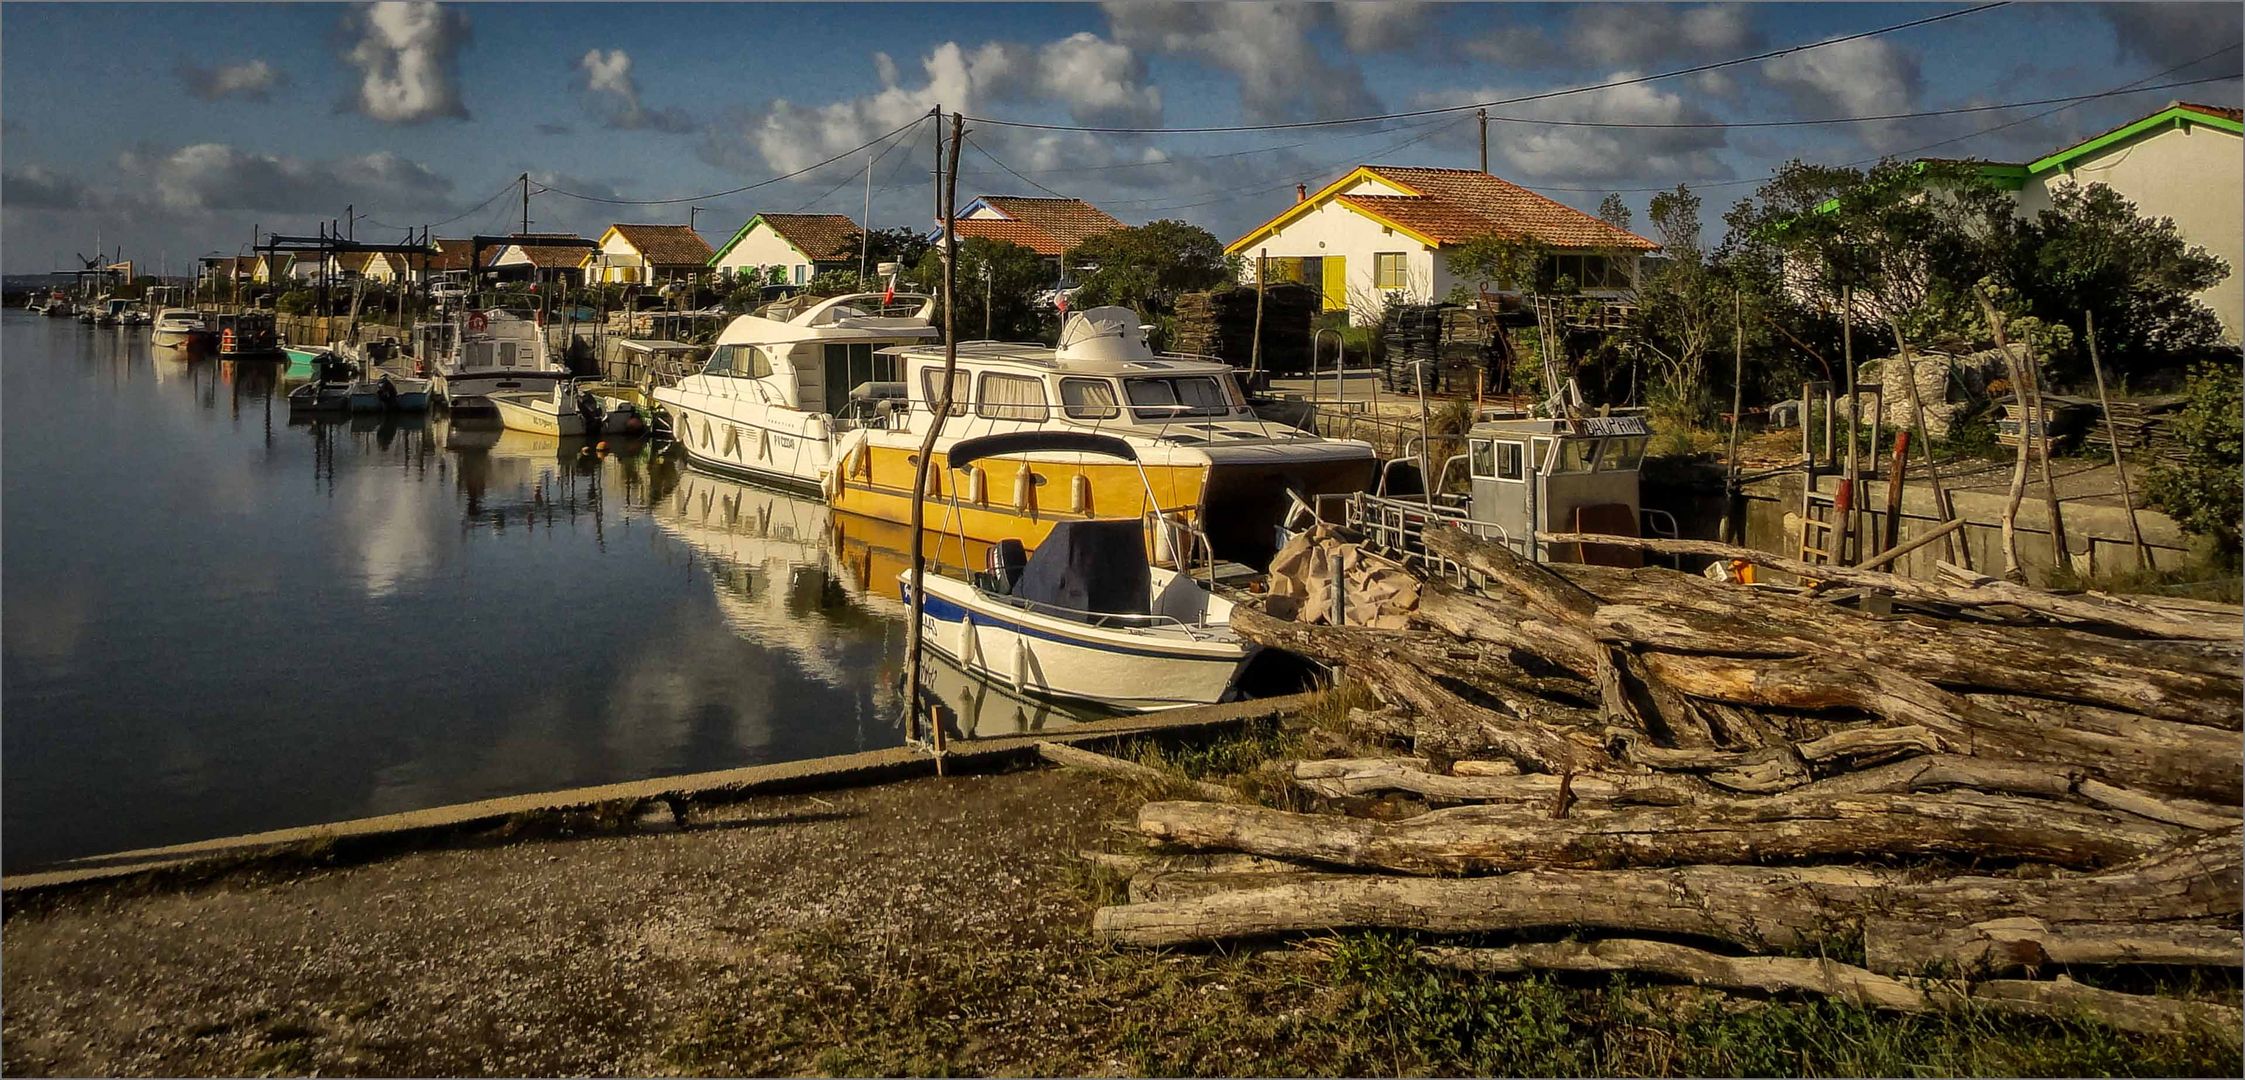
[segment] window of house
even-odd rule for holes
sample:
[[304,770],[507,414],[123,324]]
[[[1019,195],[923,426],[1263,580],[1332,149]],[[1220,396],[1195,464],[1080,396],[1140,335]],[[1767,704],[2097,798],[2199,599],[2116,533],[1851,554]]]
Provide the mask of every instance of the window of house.
[[978,416],[991,419],[1022,420],[1040,420],[1045,417],[1047,403],[1042,380],[1036,377],[992,372],[983,375],[976,408]]
[[1083,420],[1096,420],[1111,419],[1121,416],[1114,384],[1106,379],[1065,378],[1060,381],[1060,391],[1065,415],[1070,419]]
[[1407,254],[1402,252],[1384,252],[1375,254],[1375,286],[1381,290],[1395,290],[1407,288],[1408,281]]
[[[948,415],[955,416],[966,415],[971,394],[972,374],[966,371],[954,371],[952,385],[952,407]],[[928,408],[931,413],[939,406],[942,396],[941,367],[931,367],[923,371],[923,389]]]

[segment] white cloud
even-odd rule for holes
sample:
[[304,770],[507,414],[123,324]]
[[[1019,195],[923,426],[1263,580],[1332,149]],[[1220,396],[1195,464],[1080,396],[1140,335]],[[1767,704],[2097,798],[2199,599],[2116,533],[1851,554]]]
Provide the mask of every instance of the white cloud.
[[188,92],[197,98],[214,101],[230,97],[259,101],[268,99],[272,90],[286,81],[284,75],[263,59],[251,59],[237,63],[203,67],[184,62],[179,65],[177,73]]
[[[1730,171],[1719,155],[1728,142],[1723,128],[1584,128],[1493,121],[1490,128],[1491,170],[1515,182],[1638,185],[1649,179],[1723,177]],[[1496,110],[1507,117],[1645,124],[1707,123],[1717,118],[1686,92],[1664,90],[1653,84],[1641,83]],[[1494,87],[1472,92],[1474,97],[1492,101],[1517,94],[1517,88]],[[1458,126],[1452,143],[1473,138],[1473,124]],[[1634,77],[1638,73],[1624,70],[1607,77],[1615,81]]]
[[345,28],[357,37],[344,57],[361,72],[361,81],[352,106],[372,119],[388,123],[411,124],[438,118],[467,118],[468,112],[460,100],[456,67],[458,50],[469,32],[466,14],[444,8],[430,0],[384,0],[354,9],[344,20]]
[[1352,51],[1373,52],[1403,49],[1419,43],[1425,31],[1425,19],[1430,5],[1420,0],[1351,0],[1333,5],[1333,12],[1345,45]]
[[270,154],[246,152],[221,143],[202,143],[166,152],[128,152],[119,158],[119,176],[143,187],[162,208],[174,211],[242,210],[263,212],[332,214],[347,202],[388,207],[427,207],[439,205],[453,184],[431,168],[387,151],[323,162]]
[[[1310,31],[1330,13],[1330,5],[1258,2],[1187,3],[1180,0],[1111,0],[1103,5],[1113,38],[1124,45],[1191,57],[1211,67],[1230,72],[1238,79],[1242,115],[1251,122],[1286,121],[1378,113],[1378,102],[1366,87],[1361,70],[1345,57],[1323,56],[1309,38]],[[1346,16],[1360,21],[1364,14]]]
[[1603,65],[1635,65],[1676,58],[1711,59],[1756,48],[1762,41],[1743,5],[1676,6],[1653,4],[1591,4],[1577,9],[1568,33],[1572,47],[1590,61]]
[[1858,39],[1789,54],[1762,64],[1763,76],[1804,106],[1837,115],[1859,115],[1908,110],[1923,86],[1917,58],[1882,39]]
[[594,49],[587,52],[578,65],[586,80],[585,89],[600,104],[607,126],[620,129],[643,129],[679,133],[693,130],[694,124],[686,114],[676,109],[648,109],[642,103],[632,71],[632,58],[622,49],[601,50]]
[[[892,57],[876,53],[872,65],[883,81],[880,91],[819,106],[777,100],[740,121],[739,135],[773,170],[792,171],[841,153],[925,116],[936,104],[970,114],[995,103],[1049,100],[1063,103],[1077,123],[1128,126],[1158,122],[1162,106],[1158,89],[1143,84],[1144,64],[1129,48],[1084,32],[1038,47],[992,41],[970,49],[952,41],[939,46],[921,60],[923,82],[906,86]],[[991,149],[1041,146],[1051,143],[1001,129],[973,136]],[[713,156],[721,160],[731,156],[723,143],[713,146]]]

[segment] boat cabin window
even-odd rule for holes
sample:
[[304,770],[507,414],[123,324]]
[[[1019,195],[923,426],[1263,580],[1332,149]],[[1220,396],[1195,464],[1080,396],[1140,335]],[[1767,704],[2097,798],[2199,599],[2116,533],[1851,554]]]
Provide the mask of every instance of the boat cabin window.
[[1519,442],[1499,441],[1494,444],[1495,478],[1500,480],[1517,481],[1523,479],[1523,447]]
[[732,345],[721,345],[713,349],[710,358],[702,373],[709,375],[726,375],[745,378],[763,378],[772,375],[772,368],[768,357],[761,349],[754,346]]
[[1135,416],[1141,420],[1159,420],[1183,417],[1229,416],[1233,409],[1232,400],[1218,380],[1207,376],[1178,376],[1174,377],[1140,377],[1125,380],[1127,393]]
[[1036,377],[992,372],[983,374],[976,408],[978,417],[994,419],[1021,420],[1043,420],[1047,413],[1047,402],[1042,380]]
[[1495,474],[1494,452],[1490,440],[1476,439],[1469,442],[1469,470],[1472,476],[1478,478],[1493,478]]
[[1608,447],[1601,468],[1607,471],[1631,471],[1640,468],[1648,439],[1642,436],[1632,437],[1618,437],[1608,439]]
[[[971,393],[972,373],[962,370],[953,372],[951,416],[966,416]],[[931,367],[923,370],[923,388],[928,409],[932,414],[938,407],[942,398],[941,367]]]
[[1108,380],[1087,378],[1063,378],[1060,382],[1060,393],[1065,414],[1068,418],[1078,420],[1100,420],[1118,418],[1121,414],[1114,384]]

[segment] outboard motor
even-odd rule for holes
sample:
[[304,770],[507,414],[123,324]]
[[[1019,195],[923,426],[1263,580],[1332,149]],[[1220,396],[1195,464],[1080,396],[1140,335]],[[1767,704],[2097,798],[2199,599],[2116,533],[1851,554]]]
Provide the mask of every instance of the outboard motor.
[[1027,564],[1026,549],[1018,538],[1005,538],[992,545],[987,556],[990,591],[1003,595],[1010,595],[1020,579]]
[[583,421],[584,433],[588,436],[596,436],[602,433],[605,416],[603,407],[596,395],[585,391],[578,391],[574,407]]

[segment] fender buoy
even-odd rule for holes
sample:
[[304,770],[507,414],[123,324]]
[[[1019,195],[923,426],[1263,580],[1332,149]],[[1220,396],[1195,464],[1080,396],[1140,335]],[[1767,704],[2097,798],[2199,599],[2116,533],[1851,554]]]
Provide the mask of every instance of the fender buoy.
[[233,327],[229,327],[224,330],[221,343],[221,351],[231,353],[236,351],[236,333]]

